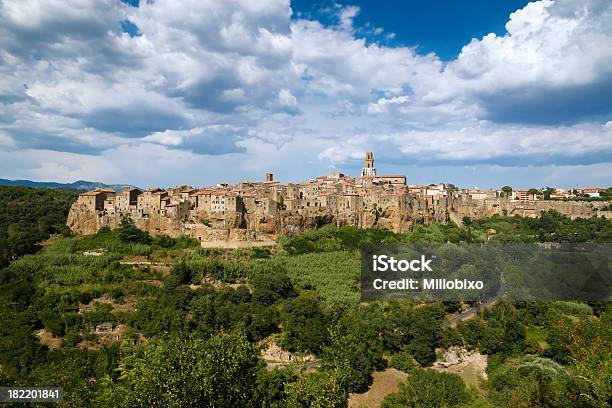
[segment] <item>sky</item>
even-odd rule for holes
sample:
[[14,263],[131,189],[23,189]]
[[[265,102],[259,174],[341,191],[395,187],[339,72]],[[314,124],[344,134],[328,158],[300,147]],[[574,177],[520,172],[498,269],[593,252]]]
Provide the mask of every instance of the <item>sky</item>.
[[467,187],[612,186],[612,4],[609,0],[501,1],[389,1],[187,0],[0,0],[0,178],[69,182],[81,179],[141,186],[204,185],[262,179],[269,170],[282,182],[295,182],[336,171],[358,176],[366,149],[373,151],[378,174],[405,174],[409,184],[445,182]]

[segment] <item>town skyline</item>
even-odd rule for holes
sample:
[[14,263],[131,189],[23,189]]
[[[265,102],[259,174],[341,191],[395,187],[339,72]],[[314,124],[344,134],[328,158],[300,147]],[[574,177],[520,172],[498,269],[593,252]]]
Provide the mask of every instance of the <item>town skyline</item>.
[[359,178],[337,172],[294,184],[284,184],[274,179],[274,173],[266,172],[264,181],[243,181],[234,185],[220,184],[200,188],[184,185],[165,189],[157,188],[141,189],[129,186],[119,190],[100,188],[81,193],[71,207],[67,222],[72,231],[79,234],[94,234],[101,228],[117,228],[129,218],[140,228],[154,234],[163,234],[171,236],[187,235],[202,243],[218,241],[240,242],[253,241],[272,243],[276,234],[300,232],[305,228],[316,228],[328,224],[366,228],[379,228],[390,229],[397,233],[409,231],[416,225],[434,222],[463,224],[464,220],[479,219],[497,215],[515,215],[523,217],[537,217],[543,212],[552,210],[570,218],[611,217],[612,213],[607,204],[611,190],[594,188],[574,191],[553,188],[544,190],[518,190],[505,186],[499,190],[463,189],[444,184],[424,186],[409,185],[404,175],[387,174],[377,171],[374,152],[366,151]]
[[[488,188],[482,188],[478,186],[465,186],[442,182],[434,183],[408,183],[406,175],[402,174],[391,174],[378,171],[373,151],[365,151],[363,165],[359,175],[346,174],[338,171],[294,182],[275,179],[273,172],[266,172],[263,179],[242,179],[234,183],[223,181],[206,185],[194,185],[178,183],[170,186],[164,186],[160,185],[143,187],[130,184],[113,184],[115,192],[129,189],[143,191],[170,190],[188,190],[192,191],[234,188],[242,189],[243,185],[256,185],[265,184],[281,186],[297,186],[329,180],[344,181],[360,187],[371,187],[375,186],[384,187],[391,187],[423,196],[445,196],[454,193],[465,193],[472,198],[484,199],[493,192],[494,197],[487,198],[499,198],[505,195],[509,199],[521,201],[537,201],[541,199],[573,199],[581,197],[587,197],[596,198],[604,195],[611,187],[592,187],[578,186],[566,189],[559,186],[533,186],[529,187],[513,186],[509,184]],[[94,191],[114,191],[108,187],[101,186],[88,189]],[[539,193],[528,193],[537,189]],[[80,180],[73,183],[76,184],[84,181]]]
[[[84,183],[111,185],[119,186],[126,185],[137,187],[142,189],[159,188],[172,188],[185,185],[201,188],[213,186],[219,184],[237,184],[241,182],[259,182],[263,180],[266,173],[239,176],[229,179],[211,179],[205,182],[187,182],[188,179],[194,180],[190,172],[185,172],[186,176],[164,184],[157,183],[132,183],[129,177],[124,180],[116,180],[112,179],[103,181],[99,180],[69,179],[60,181],[52,179],[18,179],[0,178],[8,185],[28,185],[22,182],[33,182],[42,186],[48,184],[66,185]],[[411,179],[409,174],[395,172],[394,174],[406,176],[408,185],[417,186],[437,185],[441,184],[454,186],[464,189],[478,189],[499,190],[504,186],[510,186],[515,189],[526,190],[533,188],[560,188],[568,190],[587,188],[600,188],[605,189],[610,187],[612,180],[606,184],[605,178],[595,178],[595,180],[604,180],[596,184],[568,184],[562,182],[558,184],[531,184],[525,181],[520,184],[501,178],[498,183],[494,182],[477,184],[475,183],[469,184],[469,177],[466,183],[453,182],[446,180],[428,179],[428,173],[416,179]],[[302,178],[296,177],[285,179],[278,177],[279,173],[271,171],[275,176],[276,180],[285,184],[295,184],[325,176],[331,173],[338,172],[350,177],[358,178],[361,169],[357,166],[345,167],[349,171],[343,171],[337,168],[330,168],[329,171]],[[379,167],[385,174],[393,173],[385,170],[396,166],[387,166],[383,165]],[[59,188],[55,185],[51,188]]]

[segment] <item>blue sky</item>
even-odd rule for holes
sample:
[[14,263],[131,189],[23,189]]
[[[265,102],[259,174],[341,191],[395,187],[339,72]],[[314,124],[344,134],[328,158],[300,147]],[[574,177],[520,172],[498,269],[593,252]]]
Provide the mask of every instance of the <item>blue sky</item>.
[[[356,26],[361,27],[362,32],[357,34],[369,40],[380,40],[393,45],[418,46],[417,51],[423,55],[434,51],[442,60],[449,60],[457,57],[463,46],[473,38],[480,38],[489,33],[504,34],[509,14],[525,6],[529,2],[524,0],[504,0],[500,1],[482,0],[461,1],[447,0],[424,1],[420,0],[350,1],[324,1],[298,0],[291,3],[296,18],[314,18],[330,22],[330,11],[339,7],[354,6],[359,7],[360,12],[354,19]],[[380,28],[384,30],[380,36],[372,35],[372,29]],[[387,34],[393,34],[391,39],[384,39]]]
[[612,186],[612,2],[604,0],[481,1],[368,1],[210,0],[100,1],[60,0],[4,0],[0,5],[0,177],[55,181],[93,180],[146,186],[195,185],[260,179],[270,170],[282,181],[295,182],[337,170],[357,176],[366,150],[374,150],[378,173],[406,174],[410,184],[442,182],[481,187]]

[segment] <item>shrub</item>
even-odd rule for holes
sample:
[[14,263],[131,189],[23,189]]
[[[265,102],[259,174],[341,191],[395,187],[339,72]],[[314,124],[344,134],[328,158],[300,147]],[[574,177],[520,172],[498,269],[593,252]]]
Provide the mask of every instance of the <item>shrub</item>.
[[170,248],[175,244],[175,240],[166,235],[161,235],[153,238],[153,244],[162,248],[166,248],[166,249]]
[[253,299],[254,301],[263,305],[269,305],[280,299],[288,298],[294,295],[295,293],[293,286],[283,267],[263,273],[255,274],[251,280],[253,287]]
[[381,408],[401,408],[405,407],[422,408],[443,407],[448,408],[461,406],[469,401],[471,397],[467,390],[464,382],[458,375],[439,372],[429,369],[414,370],[405,382],[400,383],[398,392],[387,396],[383,401]]
[[251,258],[254,259],[266,259],[270,258],[271,252],[268,248],[263,248],[255,247],[251,249]]
[[78,301],[82,304],[86,305],[90,303],[92,299],[92,297],[91,293],[87,292],[81,292],[78,296]]
[[111,290],[110,295],[113,299],[118,300],[122,299],[124,296],[124,290],[121,288],[116,288]]
[[132,219],[128,216],[123,216],[121,220],[121,225],[118,232],[120,241],[124,243],[131,243],[150,244],[152,240],[151,236],[146,232],[139,229],[134,223]]
[[390,362],[391,367],[395,368],[402,371],[410,374],[414,371],[420,369],[420,365],[415,359],[410,352],[406,350],[403,350],[393,355]]
[[289,300],[283,304],[282,313],[283,332],[280,340],[282,346],[289,351],[308,352],[318,354],[327,339],[326,319],[323,311],[320,305],[320,299],[315,295],[308,293],[303,293],[299,297]]

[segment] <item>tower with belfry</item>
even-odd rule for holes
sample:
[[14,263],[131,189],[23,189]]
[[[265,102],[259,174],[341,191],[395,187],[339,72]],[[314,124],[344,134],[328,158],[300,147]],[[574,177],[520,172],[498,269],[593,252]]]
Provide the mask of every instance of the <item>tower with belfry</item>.
[[367,151],[365,155],[365,165],[363,169],[362,168],[361,176],[364,177],[372,176],[376,176],[376,170],[374,166],[374,161],[373,154],[371,151]]

